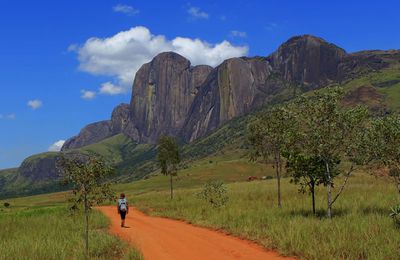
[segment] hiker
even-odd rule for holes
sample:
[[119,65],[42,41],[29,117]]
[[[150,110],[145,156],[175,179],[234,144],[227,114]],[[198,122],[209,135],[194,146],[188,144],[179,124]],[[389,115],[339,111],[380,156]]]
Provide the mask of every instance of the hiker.
[[125,220],[126,214],[128,214],[129,209],[127,200],[124,193],[121,193],[119,198],[117,207],[118,209],[118,214],[120,214],[121,218],[121,227],[125,227]]

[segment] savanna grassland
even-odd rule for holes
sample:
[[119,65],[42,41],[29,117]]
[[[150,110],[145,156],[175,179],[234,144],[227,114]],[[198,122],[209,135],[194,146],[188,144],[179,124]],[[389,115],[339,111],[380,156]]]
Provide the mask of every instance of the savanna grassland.
[[[299,187],[291,183],[289,178],[284,178],[282,186],[283,205],[281,209],[277,208],[276,180],[269,180],[249,182],[244,181],[226,184],[229,200],[227,204],[220,208],[214,208],[199,198],[198,193],[203,189],[190,184],[189,180],[185,180],[191,172],[198,177],[206,175],[210,170],[199,165],[181,172],[175,182],[177,187],[173,201],[169,199],[168,178],[163,176],[156,177],[129,185],[117,186],[122,190],[127,191],[128,195],[138,208],[149,214],[183,220],[194,224],[228,232],[237,236],[253,240],[268,248],[275,249],[284,255],[293,255],[303,259],[397,259],[400,254],[400,242],[399,229],[389,216],[391,207],[397,204],[400,198],[393,183],[388,179],[377,178],[368,174],[358,172],[350,179],[345,191],[333,206],[333,219],[326,219],[326,192],[324,187],[319,187],[317,191],[317,217],[312,214],[310,195],[297,192]],[[218,165],[240,165],[246,169],[245,165],[252,165],[244,171],[244,175],[250,175],[262,169],[240,159],[218,163],[210,169],[218,170]],[[147,185],[152,186],[153,180],[156,188],[151,191]],[[266,172],[273,175],[273,168],[268,168]],[[335,182],[338,187],[342,180],[339,177]],[[224,179],[221,173],[219,179]]]
[[[0,259],[87,259],[85,252],[84,241],[84,219],[82,215],[78,213],[72,214],[68,209],[66,201],[67,193],[57,193],[16,199],[7,201],[11,205],[5,208],[3,200],[0,207]],[[141,259],[140,253],[134,249],[128,247],[126,243],[107,233],[107,229],[109,222],[107,218],[97,211],[93,211],[90,218],[90,259]]]
[[[389,179],[375,177],[368,174],[359,172],[349,179],[349,183],[344,192],[334,205],[332,219],[325,218],[326,200],[326,192],[324,186],[317,189],[317,217],[312,214],[310,195],[297,192],[299,187],[291,183],[289,178],[284,178],[282,185],[282,209],[277,208],[276,180],[272,179],[247,182],[247,176],[274,176],[274,169],[270,166],[249,162],[247,158],[237,159],[238,151],[232,152],[210,157],[191,163],[174,178],[174,200],[169,200],[169,177],[155,173],[150,178],[130,183],[114,185],[114,191],[127,193],[129,201],[141,210],[152,215],[184,220],[193,224],[219,230],[254,241],[268,248],[277,250],[280,254],[295,256],[304,259],[397,259],[400,254],[400,242],[399,229],[389,216],[391,207],[399,202],[400,198],[393,184]],[[63,192],[8,200],[12,204],[11,209],[5,209],[1,200],[0,226],[8,231],[2,233],[0,255],[10,256],[13,252],[23,258],[33,255],[38,259],[84,258],[83,217],[80,215],[70,216],[67,211],[66,201],[69,193]],[[101,215],[95,211],[92,216],[91,247],[92,257],[101,259],[120,258],[136,259],[140,256],[135,250],[126,252],[120,241],[104,232],[109,222]],[[229,199],[226,205],[220,208],[213,208],[198,196],[203,184],[210,180],[223,180]],[[339,178],[335,182],[338,187],[342,180]]]

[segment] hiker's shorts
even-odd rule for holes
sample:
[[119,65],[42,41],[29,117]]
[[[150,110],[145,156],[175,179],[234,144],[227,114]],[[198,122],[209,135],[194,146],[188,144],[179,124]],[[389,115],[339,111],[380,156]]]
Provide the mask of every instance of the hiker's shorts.
[[125,220],[126,214],[126,212],[124,212],[120,211],[120,215],[122,220]]

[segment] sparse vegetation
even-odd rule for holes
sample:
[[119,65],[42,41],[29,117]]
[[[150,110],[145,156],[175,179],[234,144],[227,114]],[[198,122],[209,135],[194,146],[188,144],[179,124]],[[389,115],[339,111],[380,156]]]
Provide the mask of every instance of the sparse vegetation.
[[[282,195],[286,205],[280,209],[276,205],[276,180],[235,183],[227,184],[229,200],[229,206],[221,210],[209,210],[209,204],[205,201],[199,201],[196,195],[201,188],[181,189],[176,190],[175,199],[171,201],[163,199],[168,191],[151,192],[135,195],[135,205],[149,214],[185,220],[196,225],[204,226],[224,230],[235,235],[257,241],[265,247],[278,250],[283,255],[294,255],[302,259],[397,259],[399,254],[400,237],[397,229],[393,227],[392,219],[388,217],[390,213],[390,208],[397,199],[394,186],[388,184],[387,180],[362,173],[355,173],[352,178],[342,198],[336,202],[335,213],[332,220],[326,219],[324,205],[325,198],[321,196],[316,196],[316,217],[312,213],[308,199],[297,190],[296,186],[291,184],[288,178],[282,179]],[[323,187],[317,187],[316,194],[323,194]],[[343,177],[338,177],[338,181],[343,181]]]
[[178,165],[180,162],[180,157],[179,148],[175,138],[168,136],[162,136],[159,141],[158,146],[158,156],[157,158],[161,169],[161,173],[170,177],[170,198],[173,199],[173,176],[176,176],[178,171]]
[[204,186],[202,190],[198,194],[199,198],[203,199],[205,201],[210,205],[215,208],[219,208],[223,206],[228,202],[229,198],[227,195],[227,190],[225,186],[222,181],[208,181]]
[[58,164],[66,184],[73,184],[73,197],[71,200],[73,204],[71,209],[75,210],[83,205],[85,220],[85,236],[86,252],[89,256],[89,215],[92,207],[101,203],[107,200],[112,200],[115,196],[110,187],[110,183],[104,182],[106,177],[112,172],[112,169],[105,164],[102,160],[93,156],[81,156],[74,158],[67,158],[62,156]]

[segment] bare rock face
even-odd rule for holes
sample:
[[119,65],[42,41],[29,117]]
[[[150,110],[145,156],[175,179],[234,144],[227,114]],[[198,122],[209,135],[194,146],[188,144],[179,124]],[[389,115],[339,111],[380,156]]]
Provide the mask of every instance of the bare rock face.
[[400,62],[400,51],[396,50],[383,51],[379,50],[375,50],[371,51],[363,51],[350,54],[346,56],[338,67],[338,80],[342,81],[360,76],[360,75],[365,74],[376,71],[386,68],[391,64]]
[[257,57],[255,58],[233,58],[225,61],[219,66],[213,70],[201,87],[199,93],[196,97],[190,110],[184,126],[180,134],[187,141],[192,141],[199,137],[204,135],[232,118],[242,115],[257,107],[261,106],[269,95],[278,92],[282,85],[273,80],[269,80],[272,70],[268,61],[265,58]]
[[279,47],[278,50],[267,58],[271,63],[275,70],[279,71],[284,80],[303,84],[309,88],[307,89],[314,89],[338,80],[338,66],[346,55],[344,50],[317,37],[309,35],[304,35],[302,36],[297,36],[290,39]]
[[39,156],[37,158],[31,157],[24,160],[18,170],[18,173],[25,178],[32,181],[42,180],[46,180],[50,181],[59,178],[59,174],[57,170],[56,163],[58,157],[56,152],[48,155],[44,156],[37,155]]
[[87,145],[96,143],[109,137],[112,136],[111,123],[108,119],[107,121],[102,121],[90,124],[84,127],[77,136],[71,138],[66,141],[61,150],[64,151],[66,150],[79,148]]
[[130,113],[128,104],[121,104],[113,110],[111,120],[102,121],[90,124],[86,126],[82,129],[78,135],[71,138],[66,141],[61,150],[64,151],[78,148],[99,142],[105,139],[121,133],[126,131],[133,139],[135,136],[134,130],[130,131],[132,125],[129,114]]
[[189,61],[178,54],[170,52],[166,52],[158,55],[149,63],[143,65],[136,74],[134,82],[131,102],[130,106],[132,119],[139,135],[139,142],[146,143],[156,143],[161,135],[172,135],[176,136],[183,125],[192,102],[198,91],[201,84],[208,75],[212,68],[208,66],[201,66],[191,67]]
[[113,112],[111,120],[94,123],[82,129],[79,135],[68,140],[62,150],[77,148],[100,141],[116,134],[122,133],[140,143],[156,143],[161,135],[170,135],[180,137],[185,141],[190,142],[204,136],[210,132],[233,118],[243,115],[254,109],[258,108],[278,94],[289,91],[288,87],[305,91],[311,90],[342,82],[369,72],[385,68],[394,62],[400,62],[400,51],[367,51],[349,54],[342,49],[320,38],[308,34],[291,38],[283,44],[271,56],[248,58],[244,57],[228,59],[214,69],[209,66],[191,66],[190,61],[178,54],[171,52],[160,53],[150,62],[142,66],[136,74],[134,81],[131,101],[129,105],[125,104],[118,106]]

